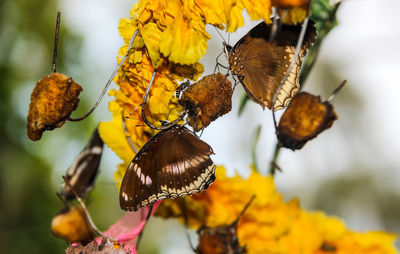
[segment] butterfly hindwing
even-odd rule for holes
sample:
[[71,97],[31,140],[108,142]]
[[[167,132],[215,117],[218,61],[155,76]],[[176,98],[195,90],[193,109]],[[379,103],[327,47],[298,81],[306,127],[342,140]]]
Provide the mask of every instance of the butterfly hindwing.
[[215,166],[209,156],[213,153],[211,147],[197,137],[185,127],[178,125],[169,129],[161,131],[153,137],[145,144],[132,161],[129,166],[122,182],[120,194],[120,204],[122,209],[127,210],[136,210],[141,207],[149,204],[161,199],[182,197],[200,192],[209,186],[214,180]]

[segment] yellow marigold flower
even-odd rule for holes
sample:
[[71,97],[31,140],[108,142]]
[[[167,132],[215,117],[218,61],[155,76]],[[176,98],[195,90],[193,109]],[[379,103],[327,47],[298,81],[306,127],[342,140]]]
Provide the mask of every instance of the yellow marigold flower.
[[[257,196],[238,223],[238,237],[241,245],[246,245],[249,254],[274,253],[288,254],[295,253],[313,253],[317,254],[340,253],[372,253],[396,253],[394,246],[395,236],[387,233],[379,232],[359,233],[348,230],[342,221],[334,217],[330,217],[321,212],[308,212],[301,209],[296,199],[288,202],[284,202],[281,195],[276,191],[272,176],[265,177],[254,171],[247,180],[237,176],[231,178],[225,177],[225,169],[217,166],[216,175],[216,180],[209,189],[193,196],[185,198],[185,202],[189,225],[191,227],[197,228],[202,225],[213,227],[232,223],[249,200],[253,194]],[[157,211],[157,215],[165,217],[178,217],[182,219],[181,200],[165,200]]]

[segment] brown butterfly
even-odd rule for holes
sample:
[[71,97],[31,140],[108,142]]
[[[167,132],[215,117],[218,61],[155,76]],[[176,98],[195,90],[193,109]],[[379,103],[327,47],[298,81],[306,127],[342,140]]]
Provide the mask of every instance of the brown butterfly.
[[176,125],[161,131],[151,138],[141,149],[130,163],[122,181],[120,192],[120,205],[123,210],[134,211],[142,207],[161,199],[182,197],[200,192],[208,187],[215,179],[215,166],[210,157],[213,153],[212,148],[206,143],[201,140],[184,126]]
[[[229,46],[225,46],[225,52],[228,58],[231,73],[239,79],[250,99],[259,104],[265,109],[265,107],[271,109],[274,95],[281,83],[295,54],[296,46],[302,27],[301,25],[287,25],[283,24],[272,42],[269,42],[272,26],[262,22],[249,31],[246,35],[237,42],[233,48]],[[298,78],[301,64],[308,50],[316,38],[316,30],[313,25],[314,23],[310,20],[306,29],[304,40],[294,67],[279,92],[274,106],[274,110],[282,109],[287,105],[299,89],[299,85]]]

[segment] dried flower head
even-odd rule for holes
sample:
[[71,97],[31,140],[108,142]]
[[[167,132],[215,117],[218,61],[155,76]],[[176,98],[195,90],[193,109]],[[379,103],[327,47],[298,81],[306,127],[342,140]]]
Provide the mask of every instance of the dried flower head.
[[289,148],[293,150],[302,148],[306,142],[316,137],[320,133],[326,129],[330,128],[333,123],[337,118],[337,116],[332,105],[327,101],[322,103],[319,96],[315,96],[305,92],[300,92],[294,96],[291,103],[282,116],[279,122],[277,133],[278,138],[283,147]]
[[188,112],[188,117],[187,121],[189,125],[193,127],[195,131],[199,131],[208,126],[213,121],[232,110],[232,97],[233,91],[231,82],[221,73],[206,76],[186,89],[185,89],[178,103],[183,106]]
[[73,79],[62,74],[58,73],[53,73],[46,76],[39,80],[33,90],[27,118],[27,130],[28,136],[31,140],[35,141],[40,139],[44,131],[61,127],[65,122],[67,118],[77,106],[79,101],[78,97],[82,89],[79,84],[75,83]]

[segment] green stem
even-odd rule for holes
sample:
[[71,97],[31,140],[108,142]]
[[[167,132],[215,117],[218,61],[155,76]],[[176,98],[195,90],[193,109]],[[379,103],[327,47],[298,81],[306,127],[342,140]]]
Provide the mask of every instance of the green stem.
[[273,156],[270,163],[269,174],[272,176],[274,176],[276,171],[277,166],[277,162],[281,148],[281,146],[278,141],[275,146],[274,153],[273,151]]

